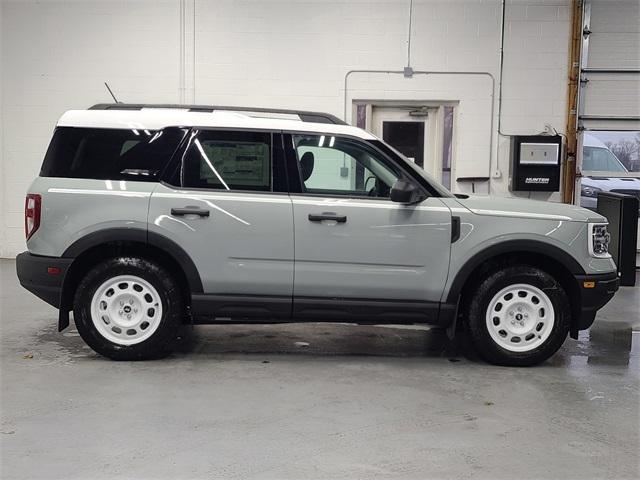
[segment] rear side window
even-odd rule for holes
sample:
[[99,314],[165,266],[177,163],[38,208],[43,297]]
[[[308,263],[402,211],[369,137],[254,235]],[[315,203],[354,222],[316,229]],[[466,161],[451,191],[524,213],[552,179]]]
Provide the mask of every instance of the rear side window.
[[65,127],[57,127],[44,160],[40,175],[50,177],[151,181],[157,178],[169,161],[187,132],[188,129],[173,127],[157,131],[138,129],[108,129]]
[[192,140],[186,152],[180,174],[180,182],[183,187],[229,190],[272,191],[272,169],[271,134],[267,132],[201,130]]

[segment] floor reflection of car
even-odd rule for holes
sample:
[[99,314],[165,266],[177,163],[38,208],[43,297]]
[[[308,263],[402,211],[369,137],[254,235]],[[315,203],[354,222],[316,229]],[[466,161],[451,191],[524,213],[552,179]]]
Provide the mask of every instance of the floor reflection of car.
[[[582,171],[587,174],[581,179],[581,194],[580,205],[595,211],[597,206],[597,196],[599,192],[616,192],[636,196],[640,201],[640,179],[636,178],[610,176],[601,174],[604,172],[615,174],[614,172],[629,173],[626,168],[615,155],[601,140],[590,134],[584,134]],[[589,175],[589,172],[600,172],[600,174]]]

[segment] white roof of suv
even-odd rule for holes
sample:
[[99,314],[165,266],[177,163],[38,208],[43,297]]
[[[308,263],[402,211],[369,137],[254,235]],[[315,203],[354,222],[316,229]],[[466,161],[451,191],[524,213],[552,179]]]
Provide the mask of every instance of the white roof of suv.
[[72,110],[65,112],[56,125],[66,127],[105,128],[148,130],[156,130],[171,126],[218,127],[229,128],[279,130],[328,134],[338,134],[354,136],[363,139],[377,139],[373,135],[359,128],[351,126],[329,114],[286,110],[252,109],[241,107],[197,107],[185,105],[159,106],[116,104],[97,105],[87,110]]

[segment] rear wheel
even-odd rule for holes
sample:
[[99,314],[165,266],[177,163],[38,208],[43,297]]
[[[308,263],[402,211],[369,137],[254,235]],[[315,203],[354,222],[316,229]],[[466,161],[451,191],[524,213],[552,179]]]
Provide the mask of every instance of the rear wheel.
[[76,290],[74,305],[74,318],[78,331],[87,344],[97,352],[107,357],[118,360],[137,360],[158,358],[170,353],[176,336],[178,326],[182,323],[184,312],[184,304],[178,286],[169,273],[153,262],[138,257],[120,257],[107,260],[89,271]]
[[513,366],[528,366],[537,364],[547,359],[559,349],[567,335],[570,323],[569,300],[563,288],[551,275],[537,268],[528,266],[507,267],[488,276],[472,294],[467,312],[468,316],[468,326],[472,342],[480,355],[491,363]]

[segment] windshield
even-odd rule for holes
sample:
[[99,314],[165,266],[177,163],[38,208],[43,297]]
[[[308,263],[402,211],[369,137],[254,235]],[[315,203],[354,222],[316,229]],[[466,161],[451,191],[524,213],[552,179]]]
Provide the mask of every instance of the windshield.
[[423,169],[415,164],[394,148],[380,140],[368,140],[368,142],[378,148],[398,162],[414,171],[428,183],[431,188],[437,192],[440,197],[454,197],[452,193],[439,183],[429,174]]
[[627,170],[611,151],[606,148],[585,146],[583,150],[583,160],[582,171],[595,171],[618,172],[627,172]]

